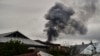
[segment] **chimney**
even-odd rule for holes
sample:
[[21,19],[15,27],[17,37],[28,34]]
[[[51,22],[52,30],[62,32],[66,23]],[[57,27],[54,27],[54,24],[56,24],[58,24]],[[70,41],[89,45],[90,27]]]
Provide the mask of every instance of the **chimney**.
[[84,45],[84,42],[82,42],[82,45]]
[[93,43],[91,39],[90,43],[92,46]]

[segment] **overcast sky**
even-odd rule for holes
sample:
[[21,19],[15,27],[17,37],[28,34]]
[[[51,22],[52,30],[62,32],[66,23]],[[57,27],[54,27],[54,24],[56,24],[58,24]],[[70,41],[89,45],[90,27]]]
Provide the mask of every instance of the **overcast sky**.
[[[79,0],[0,0],[0,33],[2,33],[14,31],[18,30],[28,36],[32,39],[35,40],[35,39],[46,40],[46,34],[47,33],[43,32],[45,23],[47,22],[44,17],[47,12],[56,2],[60,2],[65,4],[66,6],[73,7],[74,10],[76,8],[80,6],[78,5],[80,5],[85,1]],[[61,43],[69,43],[67,42],[74,43],[74,44],[81,43],[83,41],[85,41],[87,43],[91,40],[97,41],[100,40],[100,10],[99,5],[100,7],[100,0],[96,5],[96,12],[88,21],[86,25],[88,29],[88,31],[86,35],[69,35],[61,34],[57,40],[54,42]]]

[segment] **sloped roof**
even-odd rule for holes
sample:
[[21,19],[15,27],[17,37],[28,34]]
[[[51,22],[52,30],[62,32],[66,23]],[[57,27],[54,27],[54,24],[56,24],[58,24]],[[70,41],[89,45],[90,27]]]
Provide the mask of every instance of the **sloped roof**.
[[47,45],[58,46],[60,46],[60,44],[57,44],[46,42],[39,40],[34,40],[37,42]]
[[[3,34],[0,34],[0,37],[12,37],[9,35],[18,34],[18,35],[21,35],[22,37],[20,37],[20,38],[26,38],[26,39],[30,39],[20,32],[18,31],[13,31],[13,32],[3,33]],[[18,38],[19,38],[19,37]]]
[[[84,49],[84,51],[80,53],[88,54],[92,54],[92,51],[90,51],[94,49],[94,52],[96,51],[98,53],[96,54],[100,54],[100,43],[98,41],[97,43],[93,43],[93,44],[93,45],[91,45],[90,45]],[[97,49],[95,50],[93,47],[94,44],[95,47]]]
[[76,45],[79,50],[79,52],[83,51],[84,49],[90,45],[91,44],[86,44],[82,45]]
[[3,33],[5,34],[0,34],[0,42],[3,43],[7,42],[11,40],[18,40],[24,43],[25,44],[30,45],[34,45],[47,46],[45,45],[40,43],[30,39],[29,38],[25,36],[27,38],[17,37],[11,37],[13,36],[9,37],[11,36],[7,37],[6,36],[16,33],[16,32],[22,35],[24,35],[18,31],[13,31],[15,32]]
[[3,37],[13,33],[17,31],[12,31],[14,32],[11,32],[0,34],[0,37]]
[[24,43],[24,44],[31,45],[38,45],[45,46],[45,45],[37,42],[33,40],[28,39],[16,38],[11,37],[11,38],[0,37],[0,42],[3,43],[7,42],[11,40],[18,40]]

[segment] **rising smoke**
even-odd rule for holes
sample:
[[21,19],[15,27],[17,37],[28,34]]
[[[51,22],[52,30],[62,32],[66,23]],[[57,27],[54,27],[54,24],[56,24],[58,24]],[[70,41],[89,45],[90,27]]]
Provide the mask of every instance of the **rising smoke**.
[[[47,22],[45,28],[46,26],[48,39],[47,41],[50,42],[54,39],[56,39],[59,35],[60,32],[62,32],[66,34],[74,34],[78,33],[84,35],[82,34],[86,34],[87,30],[86,26],[83,21],[83,20],[86,21],[83,19],[89,19],[87,18],[91,17],[92,14],[90,13],[94,13],[96,8],[95,5],[95,1],[92,1],[91,3],[85,6],[84,5],[84,11],[82,11],[81,10],[81,14],[79,14],[79,19],[80,17],[81,21],[74,19],[71,18],[71,15],[72,17],[75,13],[75,11],[71,8],[65,6],[64,4],[60,3],[56,3],[49,11],[46,15],[45,17],[47,21],[48,20],[48,22]],[[85,11],[86,12],[84,15],[84,12]]]
[[85,5],[80,8],[82,10],[79,11],[79,15],[78,15],[81,20],[81,21],[86,22],[95,14],[96,10],[96,2],[97,4],[98,0],[83,0],[85,1]]

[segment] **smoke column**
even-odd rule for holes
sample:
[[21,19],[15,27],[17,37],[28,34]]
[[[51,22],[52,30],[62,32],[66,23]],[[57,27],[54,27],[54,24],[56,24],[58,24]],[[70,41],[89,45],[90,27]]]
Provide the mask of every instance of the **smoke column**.
[[[87,3],[84,7],[84,9],[82,8],[84,11],[80,11],[80,12],[79,16],[80,20],[72,19],[71,16],[72,16],[76,13],[75,12],[72,8],[67,7],[63,4],[59,3],[56,3],[48,12],[45,16],[45,19],[48,20],[48,21],[45,26],[46,27],[47,35],[48,37],[47,42],[51,42],[52,40],[57,38],[58,37],[60,32],[62,32],[66,34],[77,34],[77,33],[82,35],[86,34],[87,30],[85,23],[85,20],[92,16],[93,14],[91,13],[94,13],[96,8],[95,6],[95,2],[97,1],[93,1],[89,4]],[[86,12],[85,14],[83,13]]]
[[79,11],[80,15],[79,13],[79,19],[80,17],[81,21],[87,22],[93,15],[94,17],[94,15],[96,11],[96,3],[99,1],[97,0],[85,0],[85,4],[82,8],[81,6],[81,11]]
[[[61,2],[62,2],[67,5],[68,5],[74,9],[74,10],[77,10],[77,12],[75,11],[76,13],[73,15],[77,15],[77,16],[80,21],[86,22],[85,23],[91,18],[94,16],[97,9],[97,6],[98,0],[61,0]],[[71,3],[72,2],[74,3]]]

